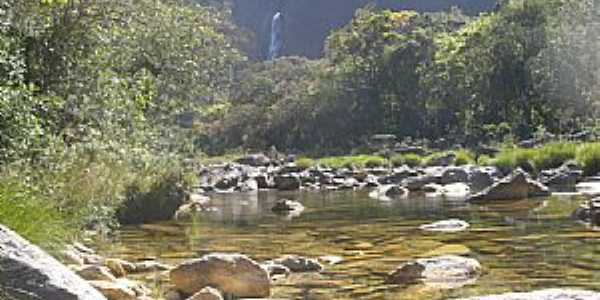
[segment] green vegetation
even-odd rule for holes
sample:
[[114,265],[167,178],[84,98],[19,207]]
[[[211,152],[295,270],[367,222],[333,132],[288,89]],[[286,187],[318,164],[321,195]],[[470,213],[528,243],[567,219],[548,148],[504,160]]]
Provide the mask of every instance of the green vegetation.
[[410,167],[417,167],[422,165],[423,158],[420,156],[416,154],[404,154],[402,155],[398,155],[392,156],[390,160],[392,165],[395,167],[406,165]]
[[455,156],[455,165],[460,166],[464,165],[475,164],[475,155],[471,152],[467,150],[459,150],[454,152]]
[[[593,25],[599,23],[590,1],[530,0],[510,0],[497,12],[470,18],[458,11],[424,14],[361,9],[349,24],[329,35],[322,60],[289,57],[267,62],[250,62],[242,50],[250,46],[242,33],[232,22],[228,5],[214,5],[217,1],[155,0],[123,1],[36,1],[0,0],[0,179],[1,221],[44,246],[84,228],[105,229],[123,223],[149,221],[132,217],[134,211],[148,208],[150,217],[163,218],[154,211],[174,208],[163,202],[166,195],[180,194],[194,179],[193,164],[235,160],[236,155],[212,156],[270,149],[316,157],[361,153],[369,136],[383,132],[419,140],[443,138],[471,149],[478,143],[533,137],[537,133],[565,134],[597,127],[598,109],[599,47]],[[489,163],[505,168],[520,166],[533,171],[557,166],[573,158],[591,175],[600,170],[597,144],[580,145],[554,144],[536,150],[506,149],[495,158],[479,158],[480,163]],[[371,167],[407,164],[412,166],[427,165],[445,152],[426,157],[407,155],[391,157],[364,155],[298,160],[300,166]],[[476,160],[472,152],[456,151],[456,164],[470,164]],[[15,217],[39,210],[40,221]]]
[[303,169],[307,169],[315,166],[316,164],[315,160],[314,160],[310,158],[303,157],[298,159],[295,162],[298,167]]

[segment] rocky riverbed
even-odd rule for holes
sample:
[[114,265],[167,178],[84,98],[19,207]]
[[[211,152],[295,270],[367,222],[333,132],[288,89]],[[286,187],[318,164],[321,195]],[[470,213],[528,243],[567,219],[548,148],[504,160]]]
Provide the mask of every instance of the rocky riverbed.
[[[517,169],[507,174],[490,167],[465,166],[455,167],[348,169],[301,168],[293,164],[274,167],[252,162],[241,164],[218,165],[202,168],[203,183],[189,193],[180,209],[173,213],[173,221],[123,227],[115,236],[94,238],[83,244],[74,244],[63,252],[64,271],[81,284],[101,293],[108,299],[216,299],[229,298],[342,299],[450,299],[488,296],[484,299],[537,299],[577,299],[581,296],[596,297],[597,249],[600,234],[588,226],[594,219],[595,201],[588,201],[597,193],[595,179],[584,180],[578,170],[564,166],[556,170],[549,170],[537,177]],[[567,174],[575,176],[564,185],[546,179]],[[548,289],[565,286],[579,288],[574,290]],[[564,193],[565,188],[575,192]]]

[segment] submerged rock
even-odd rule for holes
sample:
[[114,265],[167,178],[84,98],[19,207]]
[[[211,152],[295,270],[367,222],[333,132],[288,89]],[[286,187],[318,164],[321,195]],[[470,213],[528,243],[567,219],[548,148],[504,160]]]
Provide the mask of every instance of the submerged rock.
[[430,258],[419,259],[414,262],[410,262],[402,265],[388,275],[387,283],[396,284],[416,283],[421,282],[429,286],[442,289],[449,289],[461,287],[465,285],[473,283],[479,276],[481,272],[481,266],[477,260],[459,256],[447,255]]
[[0,225],[0,295],[9,299],[32,299],[91,300],[101,300],[107,299],[87,282],[39,248],[33,245],[8,228]]
[[198,259],[183,263],[176,267],[170,271],[170,280],[177,290],[185,294],[191,295],[206,287],[213,287],[227,294],[231,294],[237,297],[256,297],[261,298],[270,296],[270,285],[269,274],[257,263],[245,256],[240,254],[211,254]]
[[445,220],[432,223],[420,226],[420,230],[439,232],[457,232],[467,230],[470,226],[470,224],[462,220],[458,219],[448,219],[450,220]]
[[515,200],[536,197],[549,196],[550,193],[547,187],[537,181],[530,179],[527,173],[520,169],[518,169],[510,175],[498,182],[487,188],[481,192],[470,197],[468,200],[472,202],[498,201],[505,200]]
[[532,292],[516,293],[510,293],[477,297],[460,299],[463,300],[585,300],[600,300],[600,293],[591,291],[572,289],[547,289]]
[[276,202],[274,206],[273,206],[271,210],[276,213],[302,212],[304,210],[304,206],[299,202],[290,200],[283,199]]
[[323,268],[321,264],[317,260],[299,256],[293,255],[289,255],[278,259],[273,260],[274,263],[282,265],[288,268],[292,272],[296,273],[309,272],[320,272]]

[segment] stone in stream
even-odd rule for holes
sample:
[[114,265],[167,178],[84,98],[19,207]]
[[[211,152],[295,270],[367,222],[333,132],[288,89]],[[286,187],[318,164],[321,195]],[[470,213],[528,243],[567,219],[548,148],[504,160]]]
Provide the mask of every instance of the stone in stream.
[[600,225],[600,197],[598,198],[594,198],[587,201],[578,208],[577,208],[573,214],[573,218],[585,222],[590,223],[597,226]]
[[275,187],[279,190],[286,191],[296,190],[300,189],[301,185],[301,181],[299,177],[294,175],[279,175],[275,177],[274,178]]
[[206,287],[201,290],[195,294],[185,300],[223,300],[223,297],[219,291],[211,287]]
[[276,202],[274,206],[273,206],[271,210],[276,213],[302,212],[304,209],[304,207],[300,202],[284,199]]
[[388,201],[394,199],[407,197],[409,193],[407,189],[401,186],[397,185],[389,184],[391,185],[384,185],[376,187],[370,194],[369,192],[369,197],[374,199]]
[[575,289],[560,289],[549,289],[530,292],[514,293],[510,293],[477,297],[460,299],[463,300],[585,300],[600,300],[600,292]]
[[89,281],[93,280],[110,281],[115,281],[116,277],[112,274],[109,268],[103,266],[93,265],[86,265],[82,266],[78,266],[74,267],[75,273],[84,279]]
[[437,232],[457,232],[466,230],[469,228],[470,224],[462,220],[458,219],[450,219],[436,222],[429,224],[419,226],[421,230]]
[[148,290],[136,282],[124,279],[121,279],[113,281],[107,281],[97,280],[89,281],[91,285],[99,291],[109,300],[136,300],[145,299],[146,295],[150,293]]
[[567,163],[562,166],[556,169],[542,171],[538,179],[544,184],[552,186],[575,186],[579,180],[583,177],[583,171],[576,166],[578,165],[571,163]]
[[443,289],[449,289],[458,288],[474,282],[479,276],[481,272],[481,266],[477,260],[459,256],[447,255],[430,258],[419,259],[413,262],[406,263],[400,266],[388,276],[387,283],[392,284],[399,284],[416,283],[421,282],[428,286]]
[[33,245],[8,228],[0,225],[0,298],[25,300],[48,299],[75,300],[100,300],[107,299],[87,282],[39,248]]
[[487,188],[481,192],[470,197],[467,201],[474,202],[501,201],[504,200],[516,200],[537,197],[548,196],[551,194],[546,186],[534,180],[530,179],[527,173],[520,169],[517,169],[510,175],[498,182]]
[[237,297],[254,297],[261,298],[270,296],[270,285],[269,274],[257,263],[245,256],[240,254],[221,254],[215,253],[203,257],[199,259],[189,261],[181,264],[170,271],[170,280],[177,290],[183,294],[192,295],[197,292],[208,286],[216,288],[226,294],[231,294]]
[[273,259],[273,263],[282,265],[288,268],[291,272],[295,273],[314,272],[319,272],[323,270],[323,267],[317,260],[295,255],[288,255],[274,260]]

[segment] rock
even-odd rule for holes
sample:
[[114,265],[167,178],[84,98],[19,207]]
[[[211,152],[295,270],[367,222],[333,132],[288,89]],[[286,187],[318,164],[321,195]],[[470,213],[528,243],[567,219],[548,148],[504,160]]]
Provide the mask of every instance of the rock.
[[437,232],[457,232],[467,230],[470,226],[470,224],[462,220],[456,219],[445,220],[436,222],[429,224],[419,226],[421,230]]
[[295,255],[288,255],[281,258],[272,261],[276,264],[280,264],[288,268],[292,272],[296,273],[311,272],[320,272],[323,268],[321,264],[317,260],[299,256]]
[[221,178],[216,182],[215,187],[216,188],[220,190],[228,190],[234,188],[238,185],[240,178],[236,176],[226,176]]
[[219,291],[211,287],[206,287],[201,290],[187,299],[188,300],[223,300],[223,297]]
[[422,176],[410,177],[403,180],[402,185],[411,191],[419,191],[425,186],[432,183],[439,184],[440,180],[435,176],[429,175],[420,175]]
[[383,185],[378,187],[368,195],[374,199],[383,200],[387,201],[388,200],[402,198],[408,196],[409,192],[407,189],[398,185]]
[[135,265],[135,273],[144,273],[162,271],[168,270],[171,268],[170,267],[164,264],[152,260],[149,260],[145,261],[137,262],[133,265]]
[[180,294],[180,293],[174,290],[167,290],[169,291],[165,292],[163,296],[164,300],[182,300],[183,298]]
[[428,164],[428,165],[433,166],[441,166],[446,167],[448,166],[453,165],[457,155],[451,152],[441,156],[433,158]]
[[490,186],[494,183],[494,175],[496,174],[500,175],[499,171],[492,167],[477,167],[469,170],[469,175],[468,182],[470,187],[472,191],[480,191]]
[[470,188],[467,184],[463,183],[452,183],[454,184],[450,184],[442,186],[441,190],[439,191],[442,196],[448,199],[457,200],[463,200],[467,198],[469,196],[470,192]]
[[97,280],[93,281],[89,281],[91,285],[99,291],[109,300],[137,300],[137,295],[135,291],[131,288],[125,282],[115,281],[100,281]]
[[243,255],[237,254],[211,254],[198,259],[181,264],[170,271],[170,280],[177,290],[185,294],[193,294],[208,286],[214,287],[226,294],[231,294],[237,297],[254,297],[261,298],[270,296],[270,282],[268,273],[255,262]]
[[600,198],[594,198],[588,201],[587,201],[578,208],[577,208],[573,214],[573,217],[578,220],[595,225],[600,225]]
[[275,184],[272,178],[269,176],[265,174],[261,174],[254,177],[257,183],[257,187],[260,189],[271,189],[275,187]]
[[261,265],[268,273],[271,278],[275,277],[276,276],[286,276],[290,274],[291,273],[290,269],[285,266],[281,264],[276,263],[272,261],[269,261]]
[[255,179],[249,179],[239,183],[235,189],[236,191],[241,192],[249,192],[258,191],[259,188],[258,183]]
[[116,277],[112,274],[109,268],[103,266],[91,265],[80,266],[75,268],[75,273],[84,279],[90,281],[94,280],[105,281],[115,281]]
[[473,282],[477,279],[481,272],[481,265],[474,259],[451,255],[429,258],[419,259],[414,262],[410,262],[402,265],[388,276],[387,283],[398,284],[414,283],[421,282],[429,286],[435,287],[443,289],[457,288]]
[[301,181],[298,176],[292,175],[279,175],[274,178],[275,186],[278,190],[287,191],[296,190],[300,189],[301,183]]
[[321,256],[318,258],[320,261],[330,265],[335,265],[340,263],[344,260],[342,257],[333,255],[324,255],[326,256]]
[[235,162],[242,165],[247,165],[255,167],[266,166],[270,164],[271,160],[265,155],[261,153],[257,154],[255,154],[247,155],[243,157],[236,160]]
[[296,201],[288,200],[284,199],[276,202],[274,206],[270,209],[274,212],[279,213],[285,213],[289,212],[294,211],[300,212],[304,210],[304,206],[300,203]]
[[74,265],[84,265],[85,263],[83,256],[77,251],[74,249],[70,247],[66,249],[61,251],[61,260],[67,264]]
[[8,228],[0,225],[0,291],[9,299],[50,299],[73,300],[101,300],[106,298],[80,277],[39,248],[33,245]]
[[582,299],[591,300],[600,300],[600,292],[572,289],[547,289],[537,291],[522,293],[510,293],[477,297],[461,299],[464,300],[584,300]]
[[124,260],[118,259],[106,259],[105,261],[105,265],[111,272],[111,273],[117,277],[123,277],[127,275],[129,273],[134,273],[135,271],[135,266],[134,264]]
[[583,176],[583,171],[578,169],[572,168],[573,167],[568,165],[564,165],[559,168],[551,170],[545,170],[541,172],[539,179],[543,184],[551,186],[575,186],[578,182]]
[[479,193],[474,195],[468,199],[468,201],[475,202],[510,200],[526,199],[527,198],[549,196],[550,193],[547,187],[540,183],[529,178],[528,174],[521,169],[517,169],[510,175]]
[[448,168],[443,171],[441,177],[441,184],[444,185],[455,183],[464,183],[468,182],[469,176],[469,174],[464,169],[456,167],[451,167],[453,168]]

